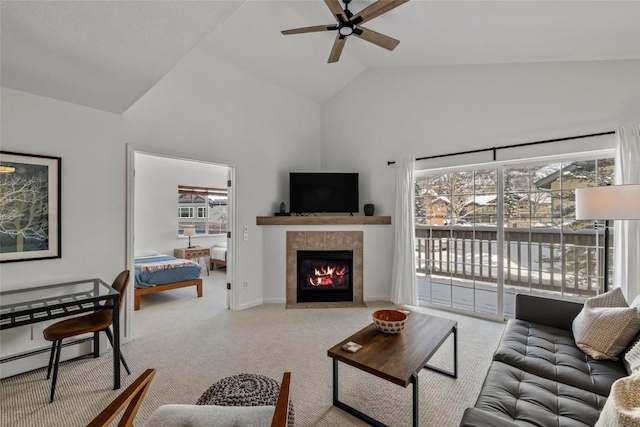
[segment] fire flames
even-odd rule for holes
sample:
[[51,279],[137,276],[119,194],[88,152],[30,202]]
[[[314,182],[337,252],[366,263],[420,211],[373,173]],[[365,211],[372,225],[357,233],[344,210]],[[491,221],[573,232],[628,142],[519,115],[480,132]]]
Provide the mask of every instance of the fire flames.
[[308,276],[308,284],[315,287],[322,286],[333,286],[337,283],[337,284],[341,284],[343,277],[347,272],[347,267],[340,267],[324,266],[319,269],[314,267],[314,274]]

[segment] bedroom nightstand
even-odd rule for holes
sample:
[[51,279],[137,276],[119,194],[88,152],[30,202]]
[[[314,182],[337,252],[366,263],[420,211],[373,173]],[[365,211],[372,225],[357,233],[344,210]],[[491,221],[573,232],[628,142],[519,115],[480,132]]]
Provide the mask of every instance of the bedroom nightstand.
[[174,249],[174,257],[178,258],[187,259],[198,259],[198,262],[200,262],[200,258],[205,257],[205,264],[207,272],[207,275],[209,275],[209,267],[208,263],[211,255],[210,248],[196,246],[192,248],[178,248]]

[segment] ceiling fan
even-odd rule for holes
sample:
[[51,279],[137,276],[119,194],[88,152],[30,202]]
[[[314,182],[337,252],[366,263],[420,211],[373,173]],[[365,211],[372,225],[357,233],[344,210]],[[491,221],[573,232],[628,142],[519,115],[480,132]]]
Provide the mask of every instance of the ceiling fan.
[[321,25],[294,29],[282,31],[283,35],[328,31],[337,31],[338,33],[329,57],[328,63],[333,63],[338,61],[348,36],[354,35],[362,39],[391,51],[399,44],[398,40],[392,38],[363,27],[361,25],[405,3],[410,0],[379,0],[354,15],[348,8],[349,4],[352,0],[342,0],[344,4],[344,10],[342,7],[339,0],[324,0],[333,15],[337,21],[337,24]]

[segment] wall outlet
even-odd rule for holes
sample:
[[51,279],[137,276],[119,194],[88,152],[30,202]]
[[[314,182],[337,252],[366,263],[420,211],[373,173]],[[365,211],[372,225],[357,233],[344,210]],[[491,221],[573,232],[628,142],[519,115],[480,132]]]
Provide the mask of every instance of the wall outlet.
[[246,289],[248,288],[248,281],[244,281],[243,284],[243,288]]
[[243,236],[244,241],[248,241],[249,240],[249,236],[248,233],[245,232]]
[[245,232],[243,233],[248,233],[249,229],[249,226],[247,225],[245,225],[243,231]]

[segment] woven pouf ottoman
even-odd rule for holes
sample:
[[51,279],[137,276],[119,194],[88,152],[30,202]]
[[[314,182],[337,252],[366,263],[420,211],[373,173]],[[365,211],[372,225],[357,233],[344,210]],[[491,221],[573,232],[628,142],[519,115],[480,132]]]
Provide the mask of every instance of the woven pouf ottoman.
[[[202,394],[196,403],[198,405],[241,406],[255,406],[276,405],[280,388],[280,383],[274,379],[263,375],[257,374],[243,373],[236,375],[224,378],[214,384]],[[294,410],[292,402],[290,398],[289,404],[288,425],[294,427]]]

